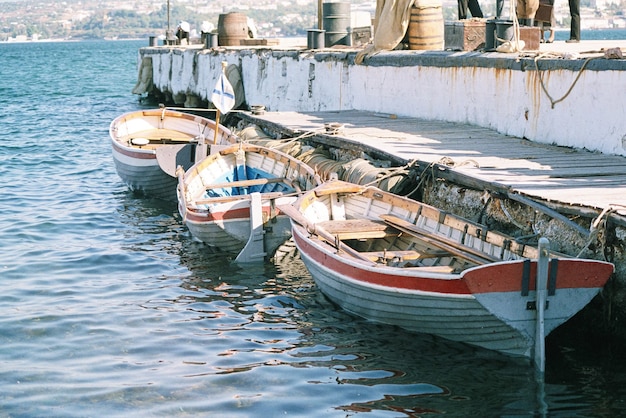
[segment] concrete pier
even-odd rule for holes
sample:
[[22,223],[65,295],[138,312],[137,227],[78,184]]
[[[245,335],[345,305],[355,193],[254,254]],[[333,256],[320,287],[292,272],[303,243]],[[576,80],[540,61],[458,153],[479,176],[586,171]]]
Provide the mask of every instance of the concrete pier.
[[[243,118],[256,123],[272,124],[277,131],[316,132],[329,121],[345,124],[346,144],[352,142],[406,159],[417,158],[428,166],[438,161],[440,155],[481,161],[481,170],[441,167],[439,177],[446,182],[434,181],[423,201],[463,214],[482,206],[485,192],[511,193],[506,204],[517,207],[511,196],[530,199],[517,213],[518,220],[536,218],[537,209],[527,203],[536,202],[560,212],[589,231],[595,220],[611,219],[584,256],[611,259],[616,265],[616,279],[611,282],[590,322],[592,328],[602,324],[626,339],[626,327],[621,325],[626,317],[626,213],[620,179],[624,177],[621,161],[626,155],[626,104],[626,60],[612,57],[611,48],[617,48],[626,55],[626,41],[584,41],[578,44],[555,43],[541,45],[541,50],[518,53],[429,51],[384,51],[357,65],[354,60],[358,50],[346,48],[311,50],[298,46],[205,48],[197,47],[144,47],[139,52],[139,80],[133,93],[150,95],[177,105],[206,108],[224,61],[235,69],[241,110],[263,105],[267,116]],[[585,245],[590,236],[554,220],[541,222],[541,234],[554,234],[570,255]],[[436,128],[444,133],[440,137],[421,131],[426,120],[454,123],[455,135],[445,134],[450,128]],[[389,144],[369,134],[381,129],[392,130],[388,137],[398,139]],[[371,113],[367,131],[359,138],[350,136],[351,129],[360,134],[364,129],[357,119]],[[530,151],[517,152],[516,141],[525,147],[524,138],[539,145]],[[611,215],[602,213],[603,205],[620,204]],[[597,186],[605,189],[604,200],[597,199]],[[342,137],[327,138],[341,147]],[[572,147],[582,151],[573,160]],[[492,171],[486,179],[484,167]],[[611,312],[611,319],[602,313]]]
[[206,49],[199,47],[147,47],[140,50],[140,79],[134,93],[152,92],[185,107],[206,106],[224,61],[237,66],[242,82],[243,106],[262,105],[269,111],[316,111],[357,110],[391,113],[403,116],[471,124],[540,143],[582,148],[607,154],[626,156],[626,101],[622,98],[626,87],[626,59],[605,58],[608,49],[617,48],[626,51],[626,41],[585,41],[578,44],[555,43],[541,45],[542,50],[518,53],[429,51],[385,51],[365,60],[362,66],[353,63],[358,49],[344,48],[308,50],[303,47],[225,47]]

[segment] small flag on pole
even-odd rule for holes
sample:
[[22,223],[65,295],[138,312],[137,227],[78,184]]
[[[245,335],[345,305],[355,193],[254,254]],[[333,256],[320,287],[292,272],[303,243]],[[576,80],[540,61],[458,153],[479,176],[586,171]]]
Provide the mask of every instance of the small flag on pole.
[[228,113],[235,105],[235,98],[234,91],[232,86],[222,71],[219,78],[213,91],[211,100],[216,108],[223,114]]

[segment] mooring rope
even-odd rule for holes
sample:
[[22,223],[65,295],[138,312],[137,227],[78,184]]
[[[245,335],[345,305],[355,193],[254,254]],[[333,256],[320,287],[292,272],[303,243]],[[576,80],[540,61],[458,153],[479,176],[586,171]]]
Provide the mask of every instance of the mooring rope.
[[405,165],[404,166],[388,169],[388,173],[377,179],[369,183],[364,184],[365,186],[369,186],[386,179],[394,176],[399,175],[408,174],[409,170],[418,162],[416,158]]
[[604,248],[606,244],[606,228],[609,217],[611,213],[617,212],[618,207],[626,208],[626,206],[617,204],[612,204],[605,208],[591,224],[590,229],[589,239],[585,245],[580,251],[576,257],[579,258],[582,256],[583,252],[587,250],[592,243],[597,240],[599,236],[605,237],[603,241],[601,241],[603,253],[604,255]]
[[560,99],[554,100],[548,91],[542,76],[542,72],[539,68],[538,62],[540,58],[551,54],[540,54],[535,57],[534,61],[537,71],[542,89],[551,102],[551,108],[554,108],[556,104],[562,101],[567,98],[580,78],[586,66],[591,60],[599,58],[600,57],[590,57],[586,59],[578,72],[576,77],[567,91]]
[[[500,203],[500,207],[502,211],[510,222],[522,231],[524,231],[528,229],[528,225],[523,225],[517,222],[517,221],[511,214],[506,207],[505,200],[506,199],[499,199]],[[534,233],[534,229],[533,227],[533,231]]]

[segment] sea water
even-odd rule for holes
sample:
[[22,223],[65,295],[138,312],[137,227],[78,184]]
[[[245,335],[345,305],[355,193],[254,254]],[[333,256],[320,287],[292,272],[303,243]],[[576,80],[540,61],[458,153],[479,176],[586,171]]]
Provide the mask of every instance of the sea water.
[[115,174],[108,135],[109,122],[119,114],[144,107],[131,92],[137,78],[138,49],[148,41],[82,42],[0,44],[0,356],[0,417],[205,416],[232,417],[341,417],[352,416],[375,417],[617,416],[626,408],[626,366],[623,348],[607,344],[589,344],[570,336],[549,338],[546,380],[538,379],[528,361],[360,320],[334,306],[320,293],[292,247],[286,247],[277,261],[244,268],[190,238],[173,203],[144,198],[131,194]]

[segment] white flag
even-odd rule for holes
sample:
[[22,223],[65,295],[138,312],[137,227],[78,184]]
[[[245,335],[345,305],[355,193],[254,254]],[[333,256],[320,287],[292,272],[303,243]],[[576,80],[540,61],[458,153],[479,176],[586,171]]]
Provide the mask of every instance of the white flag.
[[216,108],[223,114],[227,113],[234,107],[235,103],[235,97],[232,85],[231,85],[226,76],[222,73],[219,78],[213,91],[211,100]]

